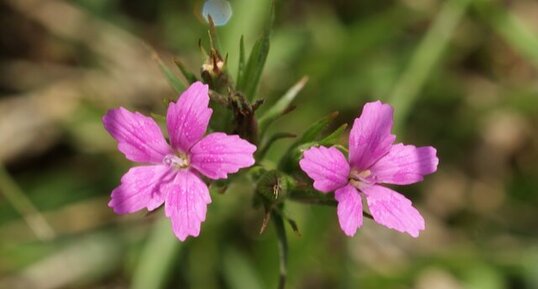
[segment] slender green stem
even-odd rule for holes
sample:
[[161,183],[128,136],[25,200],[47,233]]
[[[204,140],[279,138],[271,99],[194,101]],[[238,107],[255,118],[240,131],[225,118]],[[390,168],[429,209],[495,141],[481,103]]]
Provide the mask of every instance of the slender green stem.
[[23,218],[29,227],[33,232],[37,238],[43,241],[54,239],[56,234],[44,217],[28,198],[11,176],[4,166],[0,163],[0,191],[2,191],[7,200]]
[[275,228],[278,240],[279,256],[279,261],[280,265],[279,269],[280,273],[279,274],[279,278],[278,289],[284,289],[286,281],[287,275],[288,246],[286,233],[285,231],[284,222],[282,216],[277,212],[274,209],[272,213],[272,218]]
[[442,53],[448,45],[451,35],[469,7],[471,0],[449,0],[444,2],[438,15],[415,51],[407,68],[403,73],[398,81],[389,97],[390,102],[395,108],[395,118],[394,122],[398,132],[398,126],[403,125],[403,122],[408,115],[417,98],[420,91],[435,65],[438,61]]

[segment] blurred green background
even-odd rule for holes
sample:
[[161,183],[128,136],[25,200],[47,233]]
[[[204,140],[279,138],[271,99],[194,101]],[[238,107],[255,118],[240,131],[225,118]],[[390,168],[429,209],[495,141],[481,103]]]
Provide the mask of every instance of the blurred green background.
[[[426,229],[417,240],[367,221],[354,238],[346,238],[338,227],[335,208],[288,203],[285,212],[299,223],[301,237],[288,230],[290,244],[288,288],[376,288],[459,289],[538,288],[538,0],[411,0],[369,1],[277,0],[271,48],[258,94],[267,100],[264,110],[305,74],[310,81],[295,101],[296,110],[273,125],[272,130],[299,133],[313,121],[333,111],[341,111],[334,128],[341,123],[351,123],[367,100],[381,99],[395,106],[399,142],[436,146],[440,159],[439,171],[420,184],[397,189],[411,198],[426,218]],[[256,289],[276,288],[278,279],[277,241],[272,227],[259,236],[263,211],[252,208],[252,184],[239,180],[224,194],[214,193],[200,237],[180,244],[172,235],[168,221],[160,219],[163,213],[116,216],[106,205],[110,193],[130,165],[116,149],[114,141],[102,128],[101,117],[108,108],[122,106],[147,113],[164,111],[163,98],[176,96],[157,66],[150,46],[174,72],[173,56],[178,56],[195,72],[202,65],[197,39],[207,45],[207,26],[199,15],[202,1],[158,0],[3,0],[0,9],[0,288],[204,288]],[[270,0],[230,0],[234,12],[230,22],[218,30],[225,51],[229,52],[229,68],[235,76],[240,35],[244,35],[248,52],[258,36],[269,13]],[[280,141],[269,151],[268,167],[277,160],[291,141]]]

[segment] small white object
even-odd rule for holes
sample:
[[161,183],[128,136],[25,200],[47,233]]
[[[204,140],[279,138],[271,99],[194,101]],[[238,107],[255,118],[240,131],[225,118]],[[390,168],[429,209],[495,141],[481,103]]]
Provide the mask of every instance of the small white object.
[[207,0],[204,4],[202,10],[202,16],[209,22],[208,15],[210,15],[212,19],[215,26],[222,26],[228,23],[232,15],[232,9],[229,1],[225,0]]

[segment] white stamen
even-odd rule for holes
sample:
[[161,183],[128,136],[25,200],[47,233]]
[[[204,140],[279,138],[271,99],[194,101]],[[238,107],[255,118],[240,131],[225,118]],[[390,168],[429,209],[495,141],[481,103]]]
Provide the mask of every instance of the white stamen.
[[169,154],[164,157],[162,162],[166,165],[177,169],[181,168],[185,168],[189,166],[189,160],[187,156],[188,155],[182,154],[175,155],[171,154]]

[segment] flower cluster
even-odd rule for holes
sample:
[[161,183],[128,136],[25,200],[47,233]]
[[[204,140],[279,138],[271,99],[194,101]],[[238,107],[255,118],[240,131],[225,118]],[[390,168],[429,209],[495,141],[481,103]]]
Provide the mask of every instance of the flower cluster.
[[201,223],[205,220],[207,205],[212,202],[208,188],[200,176],[204,176],[213,180],[227,178],[228,173],[236,173],[239,169],[251,166],[255,163],[253,153],[257,150],[255,146],[236,135],[229,135],[218,132],[205,135],[213,111],[209,106],[208,86],[196,81],[180,97],[177,103],[170,102],[166,117],[166,124],[171,144],[167,143],[157,123],[151,118],[121,108],[110,110],[103,118],[104,127],[118,141],[118,148],[129,160],[145,164],[131,169],[122,177],[120,186],[113,190],[109,205],[118,214],[132,213],[145,208],[150,211],[160,207],[164,203],[166,216],[171,220],[174,233],[182,242],[189,236],[199,236]]
[[[152,118],[121,108],[109,110],[103,118],[104,127],[118,143],[118,148],[129,160],[141,164],[130,169],[121,179],[121,184],[113,190],[109,205],[117,214],[127,214],[145,209],[152,211],[164,204],[165,214],[171,220],[173,231],[182,242],[189,236],[198,236],[211,199],[205,179],[226,179],[228,175],[251,166],[256,162],[254,154],[258,147],[239,136],[216,132],[205,135],[212,113],[209,103],[208,86],[196,81],[179,97],[177,103],[171,102],[168,108],[166,120],[169,142],[164,137],[159,126]],[[425,228],[424,219],[407,198],[400,194],[379,184],[407,185],[421,181],[423,176],[436,171],[438,162],[434,147],[417,147],[410,145],[394,144],[395,136],[391,134],[393,109],[388,105],[377,101],[365,105],[361,116],[355,120],[349,139],[349,155],[347,159],[342,152],[335,147],[314,146],[304,151],[303,157],[299,162],[300,167],[313,181],[313,187],[322,193],[335,192],[334,197],[338,203],[337,212],[340,225],[346,235],[353,236],[362,224],[363,213],[362,196],[366,199],[370,213],[376,222],[415,237]]]
[[311,148],[304,152],[304,157],[300,162],[301,169],[314,181],[314,188],[324,193],[335,191],[335,198],[338,202],[337,212],[340,226],[346,235],[353,236],[358,228],[362,226],[363,220],[363,209],[361,195],[365,197],[370,211],[374,220],[378,223],[401,232],[405,232],[414,237],[419,236],[419,231],[425,228],[424,219],[407,198],[396,192],[378,184],[388,184],[405,185],[422,181],[424,175],[430,174],[436,171],[438,163],[435,147],[416,147],[412,145],[394,144],[395,136],[391,134],[393,118],[393,108],[378,101],[366,104],[360,117],[355,120],[349,138],[349,155],[348,159],[336,148],[319,147]]

